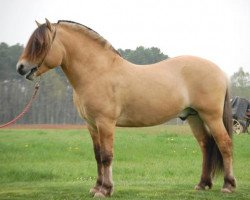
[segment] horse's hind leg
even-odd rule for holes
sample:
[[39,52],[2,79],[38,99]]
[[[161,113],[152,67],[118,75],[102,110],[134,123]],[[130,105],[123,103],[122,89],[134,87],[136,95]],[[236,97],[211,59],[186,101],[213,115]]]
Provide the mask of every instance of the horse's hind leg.
[[199,144],[201,149],[203,158],[202,167],[202,172],[201,176],[200,181],[195,187],[196,190],[203,190],[209,188],[209,190],[212,186],[212,165],[210,153],[211,136],[209,135],[203,122],[198,115],[193,115],[195,116],[189,116],[187,120],[191,128],[193,133]]
[[236,182],[234,176],[233,177],[232,160],[232,140],[229,135],[227,130],[226,130],[225,126],[221,117],[215,114],[216,115],[209,115],[203,114],[202,117],[208,126],[213,137],[218,147],[221,156],[216,158],[221,160],[222,164],[223,165],[218,167],[222,167],[224,171],[224,184],[222,190],[222,192],[232,192],[236,186]]

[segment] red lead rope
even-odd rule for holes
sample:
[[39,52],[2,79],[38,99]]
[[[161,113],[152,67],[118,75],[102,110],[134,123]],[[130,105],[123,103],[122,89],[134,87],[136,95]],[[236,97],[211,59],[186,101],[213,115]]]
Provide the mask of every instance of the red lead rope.
[[30,100],[25,107],[22,112],[18,115],[12,120],[2,125],[0,125],[0,128],[3,128],[8,126],[14,123],[24,115],[30,108],[32,104],[32,103],[36,97],[38,93],[39,88],[40,86],[38,81],[35,85],[33,94]]

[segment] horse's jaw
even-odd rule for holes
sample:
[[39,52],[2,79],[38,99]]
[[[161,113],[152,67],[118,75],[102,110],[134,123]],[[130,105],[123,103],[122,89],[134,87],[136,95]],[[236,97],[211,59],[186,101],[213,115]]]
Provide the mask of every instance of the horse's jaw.
[[36,67],[32,68],[26,75],[25,78],[28,80],[32,81],[36,78],[34,77],[38,77],[36,76],[37,68]]

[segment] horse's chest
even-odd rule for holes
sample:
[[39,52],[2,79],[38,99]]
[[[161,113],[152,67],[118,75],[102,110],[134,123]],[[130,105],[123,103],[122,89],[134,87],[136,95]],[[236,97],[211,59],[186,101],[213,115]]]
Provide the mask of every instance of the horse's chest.
[[77,109],[80,114],[81,117],[87,121],[93,121],[100,116],[103,116],[107,118],[112,118],[112,119],[116,118],[119,114],[120,107],[118,105],[112,98],[107,98],[103,97],[103,95],[100,96],[96,95],[79,95],[75,94],[74,97],[74,102]]

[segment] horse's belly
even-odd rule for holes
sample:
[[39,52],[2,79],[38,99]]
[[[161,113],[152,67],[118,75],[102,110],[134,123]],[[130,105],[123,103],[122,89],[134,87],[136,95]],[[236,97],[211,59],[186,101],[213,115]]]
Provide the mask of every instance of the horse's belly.
[[140,108],[128,109],[123,112],[119,117],[117,121],[116,125],[122,127],[136,127],[151,126],[161,124],[177,116],[178,116],[179,113],[181,109],[177,108],[166,108],[161,107],[153,108],[145,107],[145,109],[141,110]]
[[147,117],[149,118],[140,117],[134,118],[136,117],[123,116],[119,117],[117,121],[116,126],[121,127],[142,127],[158,125],[163,123],[175,117],[176,115],[172,116],[156,117],[155,118]]

